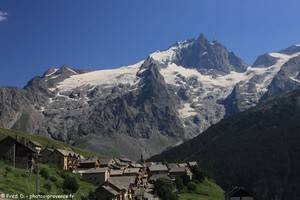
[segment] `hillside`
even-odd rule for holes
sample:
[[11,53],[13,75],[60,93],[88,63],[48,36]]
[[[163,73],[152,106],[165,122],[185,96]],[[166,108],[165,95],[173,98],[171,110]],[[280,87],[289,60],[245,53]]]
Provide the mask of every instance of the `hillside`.
[[192,192],[187,190],[188,191],[184,191],[179,194],[179,200],[223,200],[224,198],[224,193],[222,189],[217,185],[213,182],[207,179],[206,179],[201,183],[197,183],[195,191]]
[[294,200],[299,199],[300,195],[300,159],[300,89],[289,93],[271,98],[267,101],[256,107],[223,120],[210,128],[202,134],[191,140],[152,158],[152,160],[157,160],[166,159],[167,161],[178,160],[198,160],[203,167],[208,169],[209,172],[219,185],[226,190],[232,186],[237,185],[243,186],[253,191],[258,200]]
[[[56,168],[52,168],[46,165],[40,165],[41,171],[48,171],[48,176],[39,175],[39,190],[41,194],[52,195],[50,194],[57,195],[68,194],[70,193],[63,188],[63,183],[66,176],[74,177],[78,182],[79,187],[78,191],[74,194],[75,198],[73,199],[79,200],[83,198],[88,196],[90,192],[93,192],[96,188],[95,186],[89,183],[85,182],[78,176],[71,173],[65,172]],[[24,195],[35,194],[36,190],[36,176],[34,173],[30,173],[26,170],[20,169],[13,169],[11,166],[0,160],[0,191],[7,194],[15,194]]]

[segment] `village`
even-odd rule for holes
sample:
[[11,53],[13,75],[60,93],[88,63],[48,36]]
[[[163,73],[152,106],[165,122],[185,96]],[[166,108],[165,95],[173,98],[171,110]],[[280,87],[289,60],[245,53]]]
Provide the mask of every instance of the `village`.
[[[89,199],[100,200],[158,200],[154,190],[156,181],[160,179],[165,179],[169,181],[174,182],[179,179],[185,179],[187,182],[192,180],[194,175],[195,169],[199,169],[198,163],[194,161],[176,163],[158,162],[146,162],[142,156],[137,162],[124,158],[109,158],[85,157],[71,150],[43,147],[37,142],[23,138],[13,138],[9,136],[0,141],[0,158],[12,164],[13,167],[32,170],[41,163],[80,175],[84,181],[94,184],[97,188],[95,192],[88,197]],[[235,188],[229,192],[226,198],[232,200],[235,198],[234,194],[250,196],[247,200],[252,200],[251,195],[241,188]]]

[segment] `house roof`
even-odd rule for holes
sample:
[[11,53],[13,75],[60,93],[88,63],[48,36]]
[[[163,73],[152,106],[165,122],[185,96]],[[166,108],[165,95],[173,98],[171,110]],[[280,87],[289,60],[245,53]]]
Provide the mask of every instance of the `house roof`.
[[126,174],[131,173],[139,173],[140,169],[138,168],[128,168],[124,169],[124,174],[125,174],[128,173]]
[[119,192],[115,190],[115,189],[108,185],[105,185],[101,186],[102,188],[114,196],[118,195],[119,193]]
[[21,142],[10,136],[7,136],[7,137],[0,141],[0,144],[7,144],[11,145],[13,143],[17,143],[15,144],[21,145],[27,149],[28,150],[32,152],[33,153],[37,153],[37,150],[29,146],[24,144]]
[[132,163],[129,165],[133,168],[143,168],[143,165],[139,163]]
[[173,180],[172,179],[169,175],[165,174],[154,174],[156,175],[152,175],[149,179],[149,181],[155,181],[161,178],[169,180]]
[[100,164],[103,165],[108,165],[112,163],[114,161],[113,158],[104,158],[100,159]]
[[253,195],[251,194],[243,188],[241,187],[234,187],[233,189],[226,193],[226,196],[233,197],[252,197]]
[[65,156],[72,155],[78,156],[80,155],[72,151],[68,150],[60,149],[56,149],[56,151],[57,151],[63,155]]
[[187,163],[189,164],[187,165],[192,166],[197,166],[199,164],[195,161],[191,161]]
[[92,158],[80,159],[79,163],[96,163],[98,159],[99,158],[93,157]]
[[135,183],[136,177],[134,176],[122,176],[120,177],[110,177],[108,180],[108,182],[120,190],[125,190],[129,189],[130,185]]
[[132,161],[130,159],[126,158],[122,157],[124,158],[120,158],[118,159],[122,162],[131,163]]
[[172,173],[182,173],[186,172],[186,168],[184,167],[179,167],[175,168],[171,168],[169,172]]
[[168,171],[168,169],[166,165],[159,164],[157,165],[151,165],[149,168],[150,171]]
[[104,168],[92,168],[87,170],[81,171],[81,173],[85,174],[92,173],[90,174],[99,173],[104,173],[109,169],[106,167]]
[[122,175],[123,174],[123,170],[119,170],[112,169],[111,168],[110,173],[111,176],[118,175]]
[[42,145],[38,142],[31,140],[28,141],[35,145],[39,147],[42,147]]
[[168,169],[177,168],[179,167],[177,163],[168,163],[167,165]]

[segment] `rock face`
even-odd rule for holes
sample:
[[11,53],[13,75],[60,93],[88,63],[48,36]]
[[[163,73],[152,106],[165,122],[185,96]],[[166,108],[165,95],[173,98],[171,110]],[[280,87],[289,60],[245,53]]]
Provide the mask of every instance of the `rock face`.
[[182,48],[181,48],[174,61],[177,65],[189,68],[194,68],[204,73],[224,73],[226,74],[232,72],[230,71],[242,72],[246,71],[247,65],[238,57],[232,52],[229,52],[223,45],[218,42],[214,41],[213,43],[209,42],[202,34],[195,40],[192,40],[187,42],[188,45]]
[[248,109],[273,95],[299,87],[299,46],[293,46],[279,52],[267,54],[260,56],[252,67],[245,64],[241,59],[217,42],[210,42],[201,34],[197,39],[188,40],[174,44],[166,50],[152,53],[148,58],[133,65],[122,67],[115,69],[87,72],[64,66],[47,70],[43,75],[33,78],[23,89],[9,88],[0,88],[0,125],[6,128],[12,128],[21,129],[36,134],[46,135],[55,139],[92,149],[107,154],[127,156],[131,158],[138,158],[142,152],[145,157],[160,152],[166,148],[196,136],[223,118]]
[[299,158],[300,154],[300,100],[300,89],[296,89],[291,92],[272,97],[257,106],[246,111],[220,121],[198,136],[180,145],[152,158],[152,160],[166,160],[170,162],[180,160],[197,160],[203,168],[207,169],[212,177],[226,190],[230,189],[234,185],[241,185],[251,190],[255,195],[255,199],[262,200],[279,200],[298,199],[300,195],[300,190],[296,189],[300,187],[300,162]]

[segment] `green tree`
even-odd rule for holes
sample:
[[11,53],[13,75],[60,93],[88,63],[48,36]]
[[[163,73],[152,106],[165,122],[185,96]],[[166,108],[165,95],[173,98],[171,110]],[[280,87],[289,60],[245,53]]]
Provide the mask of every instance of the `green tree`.
[[78,191],[79,185],[77,180],[74,176],[66,175],[64,179],[63,185],[63,189],[65,193],[76,193],[77,189]]
[[196,183],[192,182],[189,182],[187,185],[188,190],[191,191],[196,191],[197,187]]
[[160,178],[154,183],[156,195],[157,194],[161,199],[166,200],[177,200],[178,198],[177,194],[175,193],[176,187],[173,182],[167,179]]

